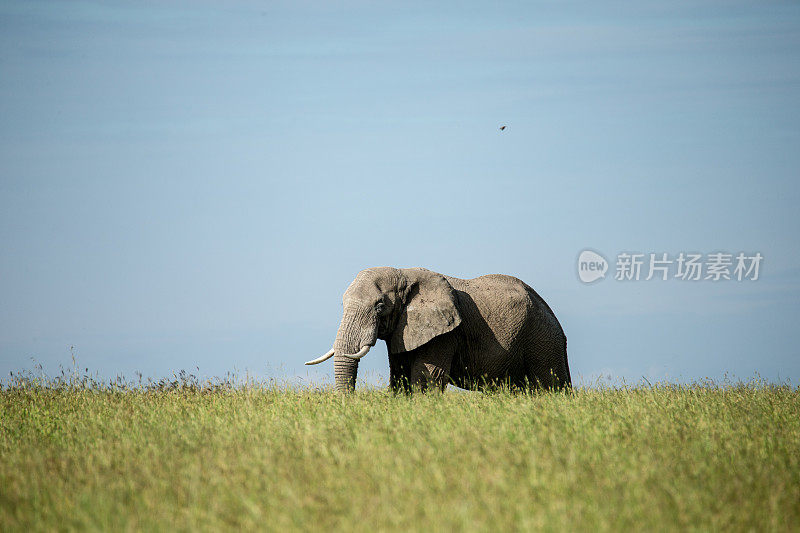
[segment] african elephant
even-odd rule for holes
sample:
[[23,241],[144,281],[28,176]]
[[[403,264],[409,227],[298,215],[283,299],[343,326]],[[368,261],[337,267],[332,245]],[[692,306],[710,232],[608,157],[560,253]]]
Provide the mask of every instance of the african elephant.
[[390,385],[394,391],[411,391],[413,387],[424,390],[429,387],[443,390],[449,382],[464,389],[481,390],[503,384],[525,391],[536,387],[561,388],[571,385],[566,350],[566,337],[552,310],[533,289],[518,279],[507,275],[488,275],[466,280],[443,275],[423,268],[403,268],[379,267],[361,270],[345,292],[343,298],[343,315],[332,349],[324,355],[305,364],[318,364],[333,356],[337,391],[354,390],[359,361],[379,339],[386,341],[389,355]]

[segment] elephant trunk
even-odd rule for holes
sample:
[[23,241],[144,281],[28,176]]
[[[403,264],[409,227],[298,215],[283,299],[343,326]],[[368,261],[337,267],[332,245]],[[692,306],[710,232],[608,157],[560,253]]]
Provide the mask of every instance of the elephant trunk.
[[355,388],[359,360],[350,358],[342,355],[334,355],[334,366],[336,389],[339,392],[352,392]]
[[346,305],[333,347],[334,351],[334,367],[336,387],[336,391],[348,392],[354,390],[357,374],[359,359],[345,356],[356,354],[360,357],[365,353],[364,349],[375,344],[377,337],[377,317],[373,310],[367,307],[355,305]]

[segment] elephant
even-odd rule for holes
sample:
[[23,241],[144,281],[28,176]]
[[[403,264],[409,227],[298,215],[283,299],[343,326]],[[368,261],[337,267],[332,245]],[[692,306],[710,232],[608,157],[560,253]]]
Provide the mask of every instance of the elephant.
[[387,342],[391,389],[396,392],[444,390],[448,383],[469,390],[486,390],[505,385],[514,390],[561,389],[571,386],[564,332],[550,307],[530,286],[512,276],[495,274],[469,279],[460,279],[421,268],[375,267],[360,271],[343,295],[343,314],[332,349],[306,365],[319,364],[333,356],[336,391],[354,391],[359,361],[379,339]]

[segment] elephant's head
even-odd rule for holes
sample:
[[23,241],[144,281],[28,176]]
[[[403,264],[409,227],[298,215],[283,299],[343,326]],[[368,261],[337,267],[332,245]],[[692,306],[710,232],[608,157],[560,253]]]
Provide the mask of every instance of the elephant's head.
[[390,354],[394,354],[412,350],[457,327],[462,322],[455,303],[455,295],[453,289],[444,276],[422,268],[398,269],[387,267],[378,267],[361,271],[345,292],[343,298],[343,315],[332,349],[321,357],[305,364],[318,364],[334,356],[336,390],[345,391],[354,390],[359,361],[379,339],[386,340]]

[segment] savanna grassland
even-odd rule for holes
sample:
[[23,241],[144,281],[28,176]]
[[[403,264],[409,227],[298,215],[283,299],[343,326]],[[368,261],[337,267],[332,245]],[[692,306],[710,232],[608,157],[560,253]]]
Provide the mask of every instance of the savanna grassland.
[[346,396],[314,388],[302,390],[269,385],[176,383],[137,388],[81,383],[46,383],[28,379],[7,383],[0,393],[0,530],[321,530],[621,530],[797,530],[800,526],[800,390],[761,383],[668,385],[579,389],[572,393],[526,395],[456,393],[398,396],[374,388]]

